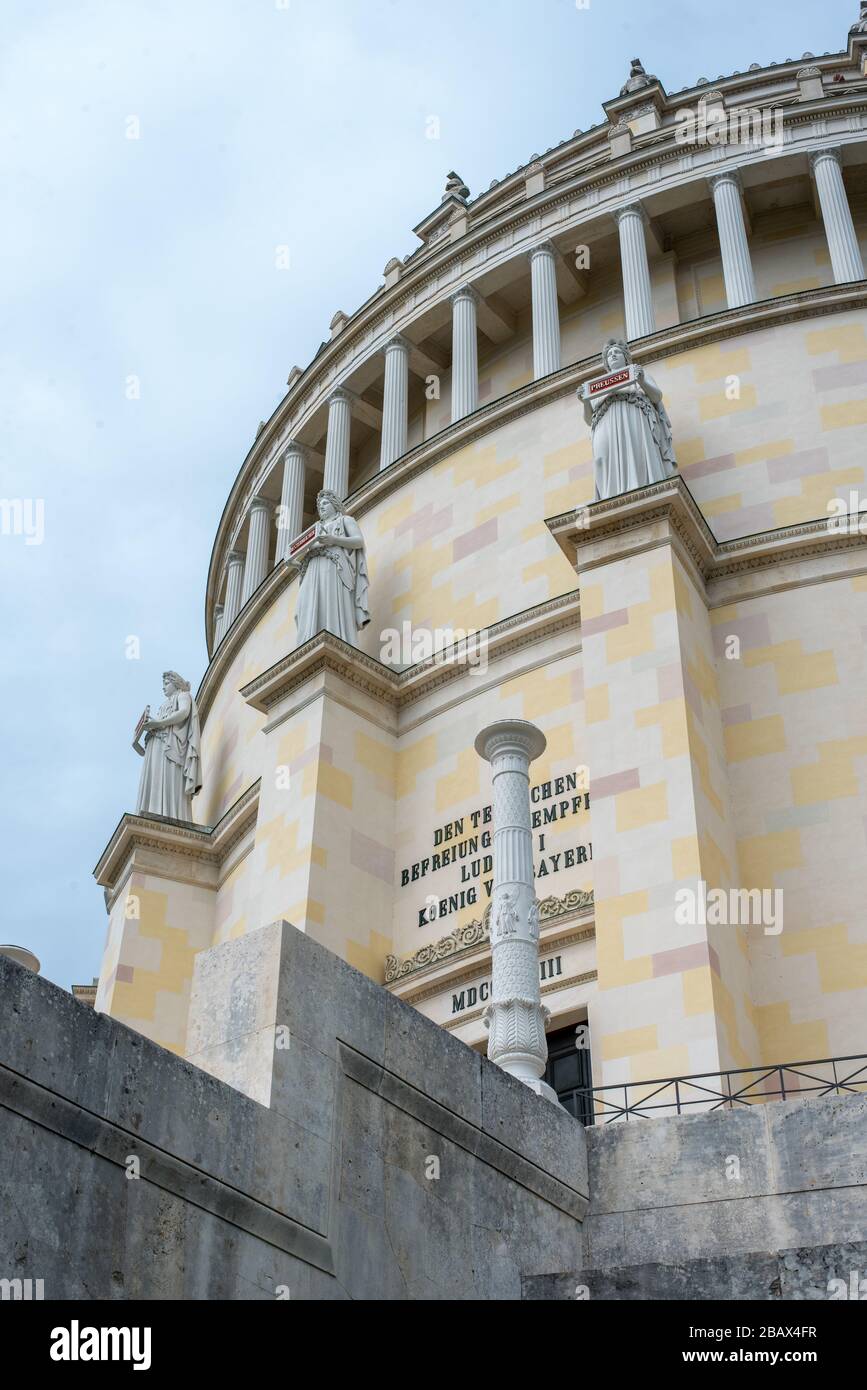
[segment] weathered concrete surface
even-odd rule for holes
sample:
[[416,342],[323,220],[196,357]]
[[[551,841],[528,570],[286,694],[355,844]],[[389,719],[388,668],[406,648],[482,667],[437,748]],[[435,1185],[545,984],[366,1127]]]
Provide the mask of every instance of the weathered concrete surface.
[[[205,955],[199,964],[222,984],[222,1002],[197,1015],[191,1037],[199,1067],[184,1061],[4,958],[0,967],[0,1277],[44,1279],[46,1298],[273,1298],[285,1287],[293,1298],[519,1298],[522,1275],[580,1266],[585,1261],[581,1225],[587,1194],[586,1136],[582,1127],[311,940],[282,922]],[[138,1159],[141,1176],[128,1179],[129,1159]],[[200,1067],[232,1078],[245,1094]]]
[[575,1299],[580,1285],[594,1299],[816,1299],[829,1297],[830,1280],[867,1279],[867,1096],[827,1097],[587,1130],[284,922],[199,955],[193,989],[189,1036],[195,1062],[182,1060],[4,958],[0,965],[0,1278],[44,1279],[46,1298],[274,1298],[282,1288],[294,1299]]
[[[859,1283],[867,1280],[867,1242],[834,1244],[771,1252],[754,1252],[667,1264],[655,1263],[578,1271],[566,1274],[529,1276],[524,1281],[524,1299],[536,1301],[587,1299],[609,1301],[828,1301],[831,1296],[842,1297],[838,1281],[842,1281],[844,1297],[853,1297],[853,1271]],[[867,1297],[867,1282],[859,1298]]]
[[850,1280],[853,1270],[867,1279],[867,1095],[844,1095],[785,1101],[668,1119],[613,1124],[588,1131],[591,1203],[584,1225],[585,1264],[555,1276],[524,1279],[525,1299],[574,1298],[581,1287],[596,1299],[828,1299],[830,1279]]

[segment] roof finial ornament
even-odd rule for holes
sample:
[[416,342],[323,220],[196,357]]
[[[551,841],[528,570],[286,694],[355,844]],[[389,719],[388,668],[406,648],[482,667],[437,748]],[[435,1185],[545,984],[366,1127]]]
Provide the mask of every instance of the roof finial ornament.
[[463,200],[469,199],[470,194],[470,190],[461,177],[454,171],[450,171],[447,176],[445,188],[444,197],[456,196]]
[[860,0],[860,15],[858,21],[855,22],[850,30],[850,33],[867,33],[867,0]]
[[621,89],[620,95],[625,96],[649,86],[658,81],[655,75],[648,74],[639,58],[633,58],[631,62],[630,77]]

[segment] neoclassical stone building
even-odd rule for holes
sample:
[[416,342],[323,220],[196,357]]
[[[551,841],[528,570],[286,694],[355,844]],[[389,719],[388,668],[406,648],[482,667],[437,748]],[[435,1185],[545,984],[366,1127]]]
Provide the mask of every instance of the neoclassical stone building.
[[[196,827],[126,814],[96,867],[111,917],[96,1006],[183,1056],[196,954],[285,918],[474,1046],[482,1046],[489,968],[490,770],[472,747],[478,731],[498,718],[524,717],[543,729],[548,747],[531,771],[542,981],[561,1095],[591,1073],[596,1085],[865,1052],[867,1028],[867,540],[856,513],[867,500],[867,10],[841,52],[758,66],[672,94],[638,62],[600,124],[572,136],[472,197],[457,175],[365,304],[331,319],[330,336],[256,435],[223,510],[207,579],[205,617],[210,663],[198,691],[204,788],[195,801]],[[600,346],[619,336],[662,387],[679,466],[676,478],[596,503],[591,441],[575,391],[600,372]],[[372,620],[354,648],[324,632],[296,650],[297,569],[288,546],[311,523],[322,486],[344,497],[366,540]],[[707,889],[781,891],[785,917],[768,924],[678,918],[678,892]],[[591,1048],[575,1054],[575,1028],[587,1023]]]

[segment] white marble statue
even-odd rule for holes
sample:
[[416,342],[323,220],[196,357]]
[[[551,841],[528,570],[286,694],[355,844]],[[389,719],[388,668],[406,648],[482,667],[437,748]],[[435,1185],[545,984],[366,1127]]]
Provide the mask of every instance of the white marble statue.
[[300,571],[300,586],[296,610],[297,642],[298,647],[324,629],[356,646],[358,631],[370,621],[368,606],[368,577],[363,537],[355,520],[342,510],[341,501],[333,491],[323,490],[317,495],[317,513],[316,534],[303,553]]
[[[163,674],[163,690],[166,698],[155,717],[143,717],[136,731],[133,747],[144,759],[138,792],[137,813],[154,814],[188,822],[192,821],[192,798],[201,789],[200,728],[197,708],[188,683],[174,671],[168,671]],[[143,748],[140,742],[142,732],[145,737]]]
[[[596,402],[582,396],[584,418],[592,433],[596,500],[606,499],[674,475],[677,470],[673,447],[671,423],[662,401],[662,391],[641,366],[636,366],[634,380]],[[613,373],[633,365],[628,346],[620,340],[612,339],[602,349],[603,374]]]

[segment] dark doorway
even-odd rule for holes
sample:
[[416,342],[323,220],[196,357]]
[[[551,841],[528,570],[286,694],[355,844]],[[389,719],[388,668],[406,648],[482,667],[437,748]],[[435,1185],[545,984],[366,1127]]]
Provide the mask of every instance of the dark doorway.
[[556,1093],[560,1102],[566,1110],[583,1124],[593,1123],[592,1100],[581,1093],[583,1088],[588,1089],[592,1086],[591,1057],[586,1023],[577,1024],[573,1024],[548,1035],[548,1060],[544,1079]]

